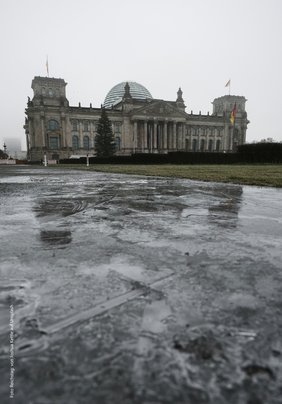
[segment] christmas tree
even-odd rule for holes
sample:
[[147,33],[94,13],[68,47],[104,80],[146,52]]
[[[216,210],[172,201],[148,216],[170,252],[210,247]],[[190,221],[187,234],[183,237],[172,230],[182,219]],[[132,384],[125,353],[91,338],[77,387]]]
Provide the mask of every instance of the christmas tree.
[[115,151],[115,141],[112,129],[112,126],[110,121],[104,108],[102,108],[101,116],[98,122],[97,133],[95,139],[95,149],[97,157],[110,157],[114,155]]

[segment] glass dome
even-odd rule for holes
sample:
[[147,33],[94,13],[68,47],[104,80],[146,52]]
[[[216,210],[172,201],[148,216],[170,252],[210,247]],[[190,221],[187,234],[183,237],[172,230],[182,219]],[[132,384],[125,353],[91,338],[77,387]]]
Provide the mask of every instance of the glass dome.
[[[125,92],[124,88],[126,84],[126,82],[121,82],[113,87],[108,93],[104,101],[104,107],[109,108],[113,105],[114,105],[121,101],[123,96]],[[131,96],[135,99],[152,99],[152,95],[150,93],[145,87],[138,83],[130,81],[128,81]]]

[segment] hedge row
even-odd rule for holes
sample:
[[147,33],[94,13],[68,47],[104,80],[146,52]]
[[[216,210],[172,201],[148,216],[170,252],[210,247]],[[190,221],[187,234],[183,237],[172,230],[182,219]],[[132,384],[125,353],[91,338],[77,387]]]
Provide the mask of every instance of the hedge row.
[[238,147],[238,154],[242,162],[251,163],[272,163],[276,164],[282,163],[282,143],[257,143],[255,144],[248,144],[242,145]]
[[[238,147],[238,153],[196,152],[173,152],[166,154],[135,154],[131,156],[114,156],[109,158],[89,157],[89,164],[241,164],[264,163],[278,164],[282,162],[282,144],[278,143],[260,143],[258,144],[247,144]],[[59,160],[61,164],[86,164],[86,158],[72,159]]]

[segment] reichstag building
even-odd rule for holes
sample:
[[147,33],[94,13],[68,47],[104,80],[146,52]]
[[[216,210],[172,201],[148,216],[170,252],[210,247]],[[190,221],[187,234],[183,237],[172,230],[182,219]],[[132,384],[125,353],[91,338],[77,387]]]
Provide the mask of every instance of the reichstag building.
[[[103,106],[106,110],[111,121],[115,139],[117,155],[130,155],[136,153],[167,153],[172,151],[209,152],[229,152],[236,151],[237,146],[245,142],[248,121],[245,106],[246,100],[244,96],[225,95],[213,100],[213,112],[206,114],[187,112],[181,88],[177,91],[175,102],[154,98],[143,85],[130,81],[117,84],[106,95]],[[80,106],[70,106],[66,94],[66,82],[61,78],[37,77],[32,80],[33,99],[28,98],[24,128],[26,134],[28,159],[32,161],[38,161],[43,159],[45,154],[48,160],[57,160],[77,156],[95,155],[95,139],[98,121],[101,114],[101,108]],[[235,123],[231,124],[230,115],[236,103],[236,110]]]

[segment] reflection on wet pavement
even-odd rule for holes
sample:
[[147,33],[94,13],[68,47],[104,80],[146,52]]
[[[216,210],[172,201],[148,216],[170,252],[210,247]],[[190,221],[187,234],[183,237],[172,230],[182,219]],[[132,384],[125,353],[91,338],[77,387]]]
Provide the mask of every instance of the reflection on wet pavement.
[[14,307],[16,354],[16,400],[20,403],[124,403],[211,403],[222,404],[279,403],[282,386],[281,253],[282,231],[281,207],[282,190],[198,182],[188,180],[117,175],[57,169],[26,167],[0,167],[1,240],[0,333],[0,365],[3,376],[0,385],[1,404],[9,401],[8,342],[10,306]]
[[59,230],[48,231],[42,230],[40,233],[40,239],[47,244],[58,246],[59,245],[63,245],[71,243],[72,238],[71,235],[71,231]]

